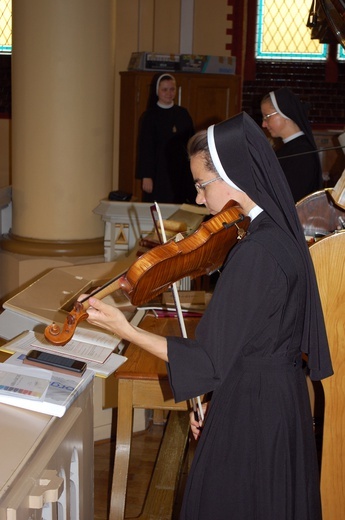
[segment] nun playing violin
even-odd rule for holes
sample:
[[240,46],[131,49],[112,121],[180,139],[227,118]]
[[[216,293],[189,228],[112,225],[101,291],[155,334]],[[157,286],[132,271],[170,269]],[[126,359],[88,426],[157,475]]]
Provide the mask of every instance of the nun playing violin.
[[307,359],[307,369],[312,379],[317,380],[331,376],[333,372],[314,270],[289,187],[275,154],[259,126],[244,112],[194,135],[189,143],[190,164],[197,192],[196,203],[205,205],[212,214],[219,213],[229,200],[234,200],[251,219],[247,235],[229,251],[209,304],[196,330],[195,339],[159,336],[132,326],[119,310],[91,296],[88,322],[111,331],[166,361],[169,380],[176,402],[207,394],[210,398],[204,405],[204,422],[191,418],[192,433],[197,440],[197,447],[186,486],[180,516],[181,520],[321,520],[318,464],[309,398],[302,358]]

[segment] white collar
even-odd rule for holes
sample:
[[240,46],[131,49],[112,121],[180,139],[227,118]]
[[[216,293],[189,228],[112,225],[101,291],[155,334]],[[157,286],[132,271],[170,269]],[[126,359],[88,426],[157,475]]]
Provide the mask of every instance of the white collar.
[[263,209],[257,205],[255,207],[251,209],[248,215],[252,222],[263,210]]
[[285,144],[302,135],[304,135],[304,132],[300,131],[299,131],[294,134],[284,139],[283,140],[283,141]]
[[158,101],[157,104],[160,108],[167,109],[169,109],[173,107],[174,105],[174,104],[172,101],[170,105],[163,104]]

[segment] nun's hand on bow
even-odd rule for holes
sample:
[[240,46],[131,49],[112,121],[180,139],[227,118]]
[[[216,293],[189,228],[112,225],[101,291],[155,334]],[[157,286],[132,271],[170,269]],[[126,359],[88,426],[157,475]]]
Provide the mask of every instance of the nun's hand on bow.
[[[196,416],[194,411],[190,413],[190,422],[192,434],[195,440],[198,440],[202,432],[202,428],[203,424],[201,420],[200,419],[196,417]],[[202,406],[204,417],[206,416],[209,403],[203,403]]]

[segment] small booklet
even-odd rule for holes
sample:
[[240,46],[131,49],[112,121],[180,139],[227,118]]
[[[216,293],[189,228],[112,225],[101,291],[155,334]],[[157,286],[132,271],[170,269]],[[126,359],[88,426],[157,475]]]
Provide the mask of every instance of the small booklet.
[[39,368],[30,367],[22,363],[26,355],[22,353],[16,353],[9,358],[3,363],[0,364],[0,380],[7,380],[11,382],[10,389],[4,390],[0,390],[0,402],[9,405],[33,411],[58,417],[62,417],[71,405],[88,384],[92,381],[94,374],[91,370],[86,370],[82,377],[71,376]]
[[49,386],[52,374],[51,371],[46,370],[43,372],[38,369],[29,370],[24,366],[14,366],[3,362],[0,366],[0,396],[11,396],[34,400],[43,399]]

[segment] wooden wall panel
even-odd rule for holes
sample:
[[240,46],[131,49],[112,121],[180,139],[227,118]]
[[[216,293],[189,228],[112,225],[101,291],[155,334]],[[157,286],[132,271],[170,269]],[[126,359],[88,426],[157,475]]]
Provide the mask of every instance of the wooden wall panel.
[[140,0],[137,2],[139,7],[138,20],[138,48],[135,50],[142,51],[152,51],[154,47],[154,31],[155,21],[154,10],[155,0]]
[[154,18],[154,32],[153,51],[160,53],[171,53],[180,54],[180,17],[181,11],[180,4],[180,0],[169,0],[168,2],[156,1],[155,3]]
[[227,29],[229,25],[227,18],[232,11],[232,6],[229,6],[227,0],[214,0],[211,2],[208,0],[195,0],[194,9],[195,9],[194,24],[193,53],[200,54],[224,56],[230,54],[226,49],[226,45],[230,42],[230,37],[227,33]]

